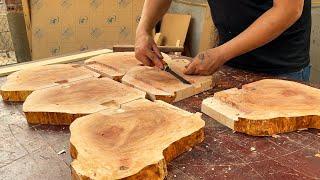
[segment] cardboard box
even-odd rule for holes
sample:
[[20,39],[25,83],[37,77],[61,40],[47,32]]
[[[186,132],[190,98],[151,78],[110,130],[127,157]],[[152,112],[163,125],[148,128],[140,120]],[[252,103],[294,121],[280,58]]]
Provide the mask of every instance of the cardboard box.
[[83,51],[107,48],[111,48],[115,44],[133,44],[135,39],[135,33],[140,17],[143,6],[144,0],[59,0],[33,0],[29,2],[31,6],[32,46],[32,58],[33,60],[70,53],[82,52]]

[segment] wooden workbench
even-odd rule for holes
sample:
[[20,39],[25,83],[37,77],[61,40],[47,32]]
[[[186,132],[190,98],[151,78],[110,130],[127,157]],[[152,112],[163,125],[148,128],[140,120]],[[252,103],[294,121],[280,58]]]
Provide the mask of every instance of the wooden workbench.
[[[226,127],[204,115],[203,118],[206,122],[206,126],[205,130],[206,136],[204,143],[196,147],[191,151],[179,157],[168,166],[169,174],[168,179],[221,179],[225,178],[240,179],[303,179],[320,178],[320,158],[315,156],[320,152],[320,130],[308,130],[280,135],[279,137],[253,137],[238,133],[234,133]],[[71,160],[69,154],[69,131],[67,126],[63,127],[43,126],[28,126],[24,117],[21,104],[5,104],[0,100],[0,179],[70,179],[70,174],[69,165]],[[233,87],[239,87],[244,84],[267,77],[261,74],[255,74],[224,67],[214,75],[218,86],[209,91],[174,104],[175,105],[191,112],[199,112],[202,100],[214,94],[215,92]],[[0,86],[5,80],[5,78],[0,78]],[[312,85],[319,88],[320,86]]]

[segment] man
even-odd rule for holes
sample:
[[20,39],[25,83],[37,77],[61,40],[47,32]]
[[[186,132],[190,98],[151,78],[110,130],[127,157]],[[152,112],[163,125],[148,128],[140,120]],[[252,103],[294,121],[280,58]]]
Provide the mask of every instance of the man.
[[[221,65],[226,64],[233,67],[251,71],[262,72],[294,79],[308,81],[310,74],[310,59],[309,55],[310,43],[311,21],[311,0],[208,0],[211,9],[213,20],[218,30],[220,41],[219,46],[199,53],[185,70],[185,74],[192,75],[212,75]],[[145,0],[142,16],[136,34],[136,58],[146,65],[151,66],[163,67],[159,50],[153,40],[151,33],[156,24],[166,12],[170,6],[172,0]]]

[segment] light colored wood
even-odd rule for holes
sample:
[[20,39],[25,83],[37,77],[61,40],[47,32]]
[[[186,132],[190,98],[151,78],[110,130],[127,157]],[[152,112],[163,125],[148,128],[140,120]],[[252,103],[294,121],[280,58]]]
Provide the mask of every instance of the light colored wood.
[[85,65],[90,69],[100,73],[103,77],[107,77],[115,80],[120,81],[127,71],[133,67],[142,65],[142,63],[135,58],[135,53],[133,52],[117,52],[115,53],[111,53],[98,56],[89,59],[85,61]]
[[267,79],[245,85],[240,89],[235,88],[216,93],[214,96],[203,101],[202,106],[202,112],[210,116],[221,123],[236,131],[256,136],[265,136],[294,131],[303,128],[316,128],[320,129],[320,90],[305,85],[290,81],[271,79]]
[[[161,33],[156,33],[154,37],[154,40],[157,45],[157,46],[161,46],[162,45],[163,37]],[[180,47],[179,45],[178,47]]]
[[132,69],[123,77],[121,82],[123,83],[141,90],[147,93],[147,97],[151,100],[162,100],[170,103],[179,101],[183,99],[187,98],[205,91],[211,89],[213,86],[212,76],[190,76],[183,74],[183,69],[184,71],[186,65],[190,63],[187,59],[170,59],[166,61],[171,69],[181,76],[193,84],[189,85],[183,83],[169,73],[156,68],[150,67],[140,66],[142,67],[136,67]]
[[[183,46],[179,47],[173,46],[158,46],[159,50],[164,53],[178,52],[182,52],[184,51],[184,47]],[[114,45],[113,48],[113,52],[131,52],[135,51],[135,46],[133,45]]]
[[22,5],[23,9],[25,24],[27,35],[29,45],[30,53],[31,55],[32,53],[32,38],[31,40],[32,35],[31,28],[31,24],[30,9],[29,0],[21,0]]
[[[176,45],[178,47],[180,47],[181,41],[179,40],[177,40]],[[182,53],[180,52],[175,52],[176,57],[177,56],[181,56]]]
[[29,68],[46,65],[64,63],[69,63],[84,60],[88,59],[95,56],[112,52],[112,50],[108,49],[102,49],[104,50],[90,51],[92,52],[79,53],[60,57],[50,58],[34,61],[29,62],[25,63],[20,63],[15,65],[7,66],[0,68],[0,77],[3,76],[5,76],[17,71]]
[[201,119],[200,114],[192,114],[168,104],[160,101],[152,102],[145,100],[139,100],[123,105],[121,109],[110,111],[103,111],[77,119],[70,127],[71,135],[70,142],[71,146],[70,150],[73,161],[71,164],[73,179],[164,179],[167,174],[167,163],[171,161],[178,156],[204,140],[204,130],[205,122]]
[[177,39],[181,41],[180,45],[181,44],[183,46],[185,42],[186,37],[191,19],[191,15],[179,14],[165,14],[165,15],[162,20],[160,31],[163,37],[163,44],[166,46],[176,46]]
[[92,78],[88,79],[82,80],[76,82],[64,84],[62,85],[35,91],[28,97],[23,105],[23,110],[26,116],[28,123],[34,124],[68,125],[76,118],[103,110],[117,109],[123,104],[138,99],[145,98],[145,93],[129,87],[107,78]]
[[[92,58],[86,61],[85,60],[85,65],[90,69],[99,73],[102,74],[103,77],[107,77],[117,81],[120,81],[127,72],[131,69],[138,66],[142,66],[142,63],[135,58],[135,53],[133,52],[117,52],[115,53],[111,53],[95,57]],[[163,53],[162,54],[165,60],[170,60],[171,58],[167,55]]]
[[56,65],[38,66],[19,71],[12,74],[8,76],[6,81],[1,88],[1,93],[3,101],[11,101],[20,102],[25,101],[28,95],[32,93],[33,91],[55,86],[66,83],[94,77],[100,77],[100,74],[94,72],[89,70],[81,65],[71,64],[58,64]]

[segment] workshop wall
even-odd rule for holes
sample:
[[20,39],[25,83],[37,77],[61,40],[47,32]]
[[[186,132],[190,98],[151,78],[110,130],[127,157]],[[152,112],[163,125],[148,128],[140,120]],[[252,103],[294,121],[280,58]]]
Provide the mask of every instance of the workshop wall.
[[32,60],[65,54],[97,49],[110,48],[115,44],[133,44],[135,37],[135,30],[140,19],[140,15],[143,7],[144,0],[58,0],[30,0],[32,36]]

